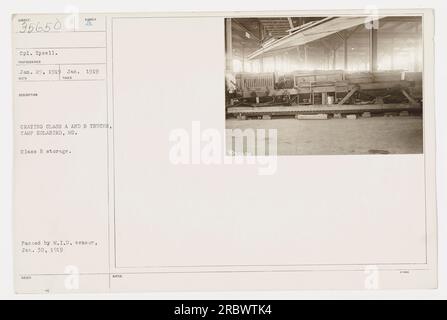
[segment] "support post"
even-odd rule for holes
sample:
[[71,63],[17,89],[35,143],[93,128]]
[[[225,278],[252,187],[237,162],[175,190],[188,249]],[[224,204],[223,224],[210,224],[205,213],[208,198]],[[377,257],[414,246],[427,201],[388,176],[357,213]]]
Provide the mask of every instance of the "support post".
[[391,41],[390,55],[391,59],[391,70],[394,70],[394,64],[395,66],[394,59],[394,43],[395,39],[394,41],[394,35]]
[[233,54],[232,45],[232,23],[231,18],[227,18],[226,17],[225,22],[226,48],[226,69],[228,73],[232,73],[233,71],[233,61],[232,52]]
[[243,44],[242,46],[242,68],[243,72],[246,72],[246,68],[245,53],[245,48]]
[[304,62],[305,68],[307,71],[308,67],[308,49],[306,45],[304,45]]
[[369,57],[369,68],[371,72],[373,72],[377,71],[378,67],[377,62],[377,50],[378,52],[377,45],[377,27],[376,29],[373,23],[370,24],[369,43],[369,50],[370,48]]
[[333,49],[332,53],[333,53],[332,68],[332,70],[335,70],[336,68],[336,49]]
[[348,41],[347,37],[344,37],[343,43],[344,47],[344,70],[347,71],[348,69]]

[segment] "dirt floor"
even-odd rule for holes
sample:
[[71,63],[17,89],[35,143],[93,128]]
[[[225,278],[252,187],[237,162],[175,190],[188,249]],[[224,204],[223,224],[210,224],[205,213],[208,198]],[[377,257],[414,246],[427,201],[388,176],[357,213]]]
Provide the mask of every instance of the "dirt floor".
[[380,117],[349,119],[307,120],[285,119],[257,120],[246,120],[226,119],[226,129],[278,129],[278,142],[277,147],[278,155],[326,155],[333,154],[337,155],[350,154],[414,154],[423,152],[423,132],[422,128],[423,122],[421,117],[395,117]]

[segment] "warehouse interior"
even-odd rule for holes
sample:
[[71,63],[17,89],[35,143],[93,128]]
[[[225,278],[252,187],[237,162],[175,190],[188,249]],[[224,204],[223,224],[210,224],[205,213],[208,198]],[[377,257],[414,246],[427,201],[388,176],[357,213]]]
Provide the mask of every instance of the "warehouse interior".
[[[298,70],[332,70],[343,69],[352,71],[405,70],[415,72],[422,72],[422,22],[421,17],[407,16],[409,17],[387,17],[375,20],[371,23],[363,17],[356,17],[357,21],[351,21],[345,17],[332,19],[341,19],[335,28],[331,25],[332,30],[327,30],[325,26],[328,22],[326,17],[248,18],[231,18],[226,21],[226,28],[232,31],[227,33],[227,57],[233,61],[226,67],[235,72],[266,72],[273,71],[284,72]],[[261,48],[267,48],[274,41],[300,31],[305,35],[309,36],[309,41],[300,45],[292,43],[287,47],[281,50],[266,50],[263,55]],[[312,41],[310,37],[317,26],[330,34],[321,33],[321,37]],[[374,35],[373,42],[369,37]],[[259,55],[252,55],[255,51]],[[375,57],[375,61],[369,63]]]
[[[416,118],[415,129],[418,135],[422,132],[423,80],[423,53],[422,20],[421,16],[341,16],[313,17],[258,17],[254,18],[238,17],[225,19],[226,78],[225,89],[226,118],[230,121],[227,126],[242,128],[256,123],[244,123],[240,120],[272,120],[285,119],[306,120],[359,119],[383,117],[390,118],[385,124],[396,122],[397,131],[401,124],[394,117]],[[421,140],[420,145],[394,149],[396,153],[420,153],[423,145]],[[293,130],[297,123],[291,123],[288,128]],[[282,126],[284,122],[275,122]],[[417,141],[422,139],[417,135]],[[361,125],[358,130],[363,130]]]

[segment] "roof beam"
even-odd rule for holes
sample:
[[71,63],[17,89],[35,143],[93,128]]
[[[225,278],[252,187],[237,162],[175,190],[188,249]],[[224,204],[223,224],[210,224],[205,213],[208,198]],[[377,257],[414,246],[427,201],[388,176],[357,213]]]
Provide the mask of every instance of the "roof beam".
[[243,25],[236,20],[234,18],[232,21],[234,25],[238,27],[249,34],[250,34],[250,38],[251,37],[256,40],[256,41],[261,42],[261,41],[258,36],[257,36],[254,34],[248,29]]
[[357,26],[363,26],[365,22],[373,20],[380,19],[379,17],[356,16],[354,17],[328,17],[319,21],[316,23],[306,28],[302,28],[277,40],[266,46],[259,49],[248,57],[249,60],[253,59],[268,52],[274,51],[288,47],[294,47],[308,43],[325,37],[334,34],[343,30],[347,30]]

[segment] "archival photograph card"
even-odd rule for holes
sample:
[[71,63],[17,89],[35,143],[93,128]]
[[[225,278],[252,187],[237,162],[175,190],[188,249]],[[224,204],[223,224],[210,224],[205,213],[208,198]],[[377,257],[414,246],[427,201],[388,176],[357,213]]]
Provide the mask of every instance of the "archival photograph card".
[[138,292],[144,291],[337,290],[429,289],[437,287],[437,239],[436,228],[434,63],[433,46],[434,28],[432,10],[414,10],[245,12],[100,14],[79,12],[58,14],[19,14],[12,16],[14,144],[14,241],[15,289],[19,293]]

